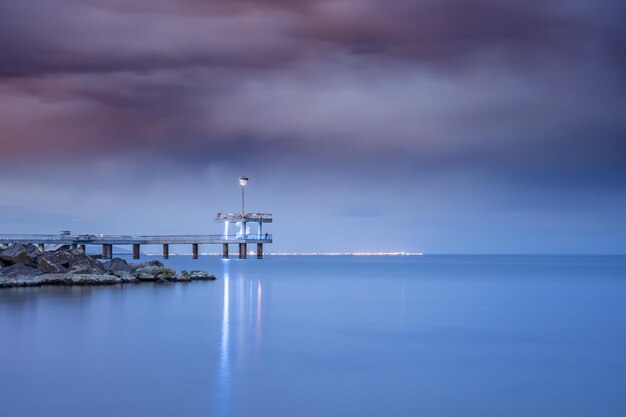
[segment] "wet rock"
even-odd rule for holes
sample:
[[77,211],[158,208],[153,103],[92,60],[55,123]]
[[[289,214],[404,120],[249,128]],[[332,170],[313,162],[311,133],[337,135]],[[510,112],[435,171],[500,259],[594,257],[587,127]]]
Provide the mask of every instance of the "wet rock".
[[132,275],[141,281],[175,280],[176,276],[175,271],[169,268],[162,267],[156,266],[146,266],[135,270]]
[[190,272],[184,270],[176,277],[176,281],[182,282],[195,281],[202,281],[215,280],[216,278],[215,276],[206,272],[197,270],[193,270]]
[[187,282],[191,281],[191,277],[188,271],[184,270],[180,272],[180,273],[177,277],[177,281],[182,282]]
[[36,276],[20,276],[3,280],[0,279],[0,287],[38,286],[43,285],[111,285],[125,282],[121,278],[110,275],[88,274],[47,274]]
[[57,263],[50,259],[41,256],[38,260],[37,265],[38,269],[43,273],[62,273],[68,269],[61,264]]
[[7,266],[18,264],[22,264],[28,266],[35,266],[40,253],[37,248],[37,247],[31,244],[24,245],[20,244],[15,244],[4,250],[0,254],[0,259],[6,267]]
[[215,276],[206,272],[197,270],[192,270],[189,274],[191,280],[215,280],[216,278]]
[[65,272],[75,260],[75,258],[71,252],[66,250],[59,250],[44,253],[38,260],[38,267],[42,272],[47,273],[56,273]]
[[40,270],[45,273],[59,273],[80,274],[106,274],[106,270],[100,263],[79,250],[73,249],[71,250],[60,250],[45,253],[38,258],[37,265]]
[[129,264],[121,258],[116,258],[102,264],[81,251],[73,249],[62,249],[41,254],[34,245],[15,245],[0,251],[0,287],[51,285],[103,285],[123,283],[135,283],[147,281],[158,282],[181,282],[197,280],[214,280],[215,276],[202,271],[183,271],[177,276],[174,270],[164,267],[162,263],[155,260],[135,265]]
[[102,264],[105,270],[112,272],[124,272],[129,273],[133,271],[133,269],[124,259],[118,258],[114,258]]
[[21,276],[34,276],[41,275],[41,272],[36,268],[30,267],[23,264],[17,263],[19,264],[15,264],[8,266],[4,267],[0,269],[0,276],[5,277],[12,277],[10,278]]
[[130,264],[131,268],[135,270],[147,267],[158,267],[163,268],[164,264],[157,260],[154,260],[146,262],[137,264]]
[[103,266],[98,262],[88,257],[86,259],[82,259],[71,265],[67,272],[67,273],[72,274],[104,274],[107,272]]

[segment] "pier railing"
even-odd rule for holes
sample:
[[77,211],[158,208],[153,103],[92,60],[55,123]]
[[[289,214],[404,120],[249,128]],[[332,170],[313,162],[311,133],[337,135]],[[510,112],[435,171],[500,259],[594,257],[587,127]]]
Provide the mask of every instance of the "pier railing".
[[266,213],[218,213],[215,219],[216,222],[231,221],[235,222],[239,222],[243,221],[250,222],[260,221],[265,222],[271,222],[272,218],[272,214]]
[[267,243],[271,243],[272,239],[272,235],[267,233],[261,234],[250,233],[243,235],[239,234],[235,235],[214,234],[210,235],[106,235],[102,234],[78,235],[56,234],[0,234],[0,243],[23,243],[46,244],[110,244],[119,245],[142,244],[197,244],[252,242]]

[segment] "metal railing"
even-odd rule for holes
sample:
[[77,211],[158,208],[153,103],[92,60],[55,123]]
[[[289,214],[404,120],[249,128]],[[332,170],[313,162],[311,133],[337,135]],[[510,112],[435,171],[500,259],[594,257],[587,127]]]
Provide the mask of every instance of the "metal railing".
[[213,234],[209,235],[106,235],[102,234],[78,235],[44,234],[0,234],[0,243],[45,243],[86,244],[99,244],[103,243],[120,244],[130,244],[134,243],[149,244],[171,243],[172,244],[181,243],[220,243],[226,241],[240,241],[244,240],[261,241],[272,241],[272,235],[268,233],[259,234],[257,233],[251,233],[243,235],[238,234],[234,235]]
[[217,221],[223,221],[227,220],[230,221],[253,221],[272,220],[272,214],[266,213],[218,213],[215,219]]
[[16,240],[25,240],[27,239],[36,242],[40,240],[46,240],[61,239],[68,236],[67,235],[53,234],[0,234],[0,241],[5,242],[3,241]]

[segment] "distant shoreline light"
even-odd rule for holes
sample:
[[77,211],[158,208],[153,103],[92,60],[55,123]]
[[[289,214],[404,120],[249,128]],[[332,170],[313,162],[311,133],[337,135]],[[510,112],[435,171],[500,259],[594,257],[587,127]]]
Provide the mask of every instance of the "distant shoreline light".
[[[420,256],[424,254],[420,252],[272,252],[263,254],[265,255],[274,256]],[[221,256],[223,253],[200,253],[200,256]],[[170,256],[191,256],[191,253],[170,253]],[[150,256],[161,256],[161,253],[142,253],[143,255]],[[255,255],[255,252],[249,252],[248,255]]]

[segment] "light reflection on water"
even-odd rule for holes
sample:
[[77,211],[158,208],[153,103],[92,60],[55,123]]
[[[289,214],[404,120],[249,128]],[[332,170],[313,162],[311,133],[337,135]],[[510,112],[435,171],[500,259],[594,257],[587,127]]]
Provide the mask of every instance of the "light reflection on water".
[[218,402],[218,416],[230,416],[230,394],[231,378],[230,371],[229,348],[229,333],[230,329],[229,316],[230,303],[229,284],[229,274],[225,268],[223,277],[224,287],[222,322],[219,375]]
[[218,281],[172,284],[148,284],[105,287],[52,287],[0,290],[0,416],[103,416],[120,415],[241,417],[246,416],[383,416],[555,416],[626,416],[626,399],[622,394],[626,379],[626,257],[295,257],[221,261],[217,256],[198,260],[174,256],[167,263],[177,269],[204,269],[218,274]]
[[[236,349],[240,354],[237,358],[244,363],[247,358],[245,354],[245,348],[248,339],[254,339],[254,354],[251,358],[258,362],[261,337],[262,293],[262,283],[260,279],[246,279],[241,273],[236,280],[233,298],[236,302],[233,308],[237,315],[233,318],[238,324],[239,331],[237,341]],[[231,281],[229,269],[230,262],[227,260],[223,262],[223,305],[219,365],[218,390],[217,404],[218,408],[217,415],[226,417],[231,415],[231,407],[232,373],[230,356],[231,352],[230,339],[231,323],[230,319],[231,309]],[[247,306],[247,314],[244,313]]]

